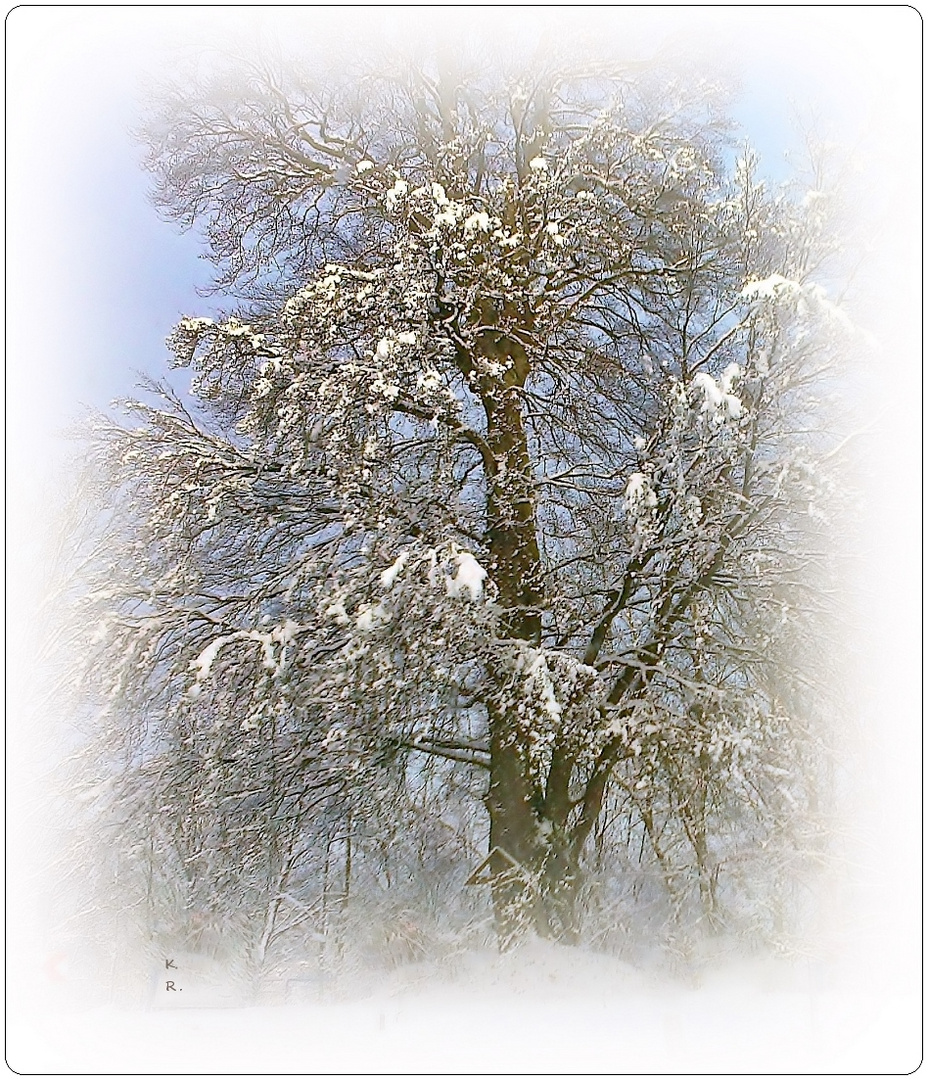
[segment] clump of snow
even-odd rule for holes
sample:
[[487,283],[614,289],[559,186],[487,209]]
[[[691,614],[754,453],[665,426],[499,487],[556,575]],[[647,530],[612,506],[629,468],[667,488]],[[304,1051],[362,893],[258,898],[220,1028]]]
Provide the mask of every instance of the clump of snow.
[[459,598],[467,592],[473,602],[479,600],[483,592],[484,582],[487,576],[487,572],[470,552],[462,551],[453,553],[457,565],[457,569],[454,577],[446,579],[447,594],[453,598]]
[[720,386],[724,394],[730,394],[734,383],[741,375],[742,371],[738,363],[732,362],[725,369],[722,374],[720,381]]
[[827,299],[826,291],[822,286],[812,283],[801,284],[778,274],[774,274],[764,279],[754,279],[747,281],[740,293],[742,299],[767,301],[788,297],[795,301],[798,314],[806,315],[815,310],[838,323],[843,330],[850,331],[853,327],[845,312]]
[[630,502],[634,502],[643,497],[646,493],[649,487],[647,478],[642,472],[635,472],[630,477],[627,483],[625,493],[626,499]]
[[740,294],[743,299],[750,300],[760,300],[775,299],[780,293],[793,294],[800,292],[802,287],[796,282],[786,278],[777,272],[763,279],[751,279],[743,287]]
[[374,168],[375,166],[374,162],[368,159],[364,159],[357,164],[356,168],[357,174],[362,174]]
[[347,625],[350,621],[345,608],[343,604],[339,602],[334,602],[326,608],[325,613],[327,617],[333,618],[338,625]]
[[546,225],[545,230],[546,234],[551,237],[556,246],[561,246],[564,242],[564,238],[559,231],[559,226],[557,222],[551,222]]
[[704,392],[703,412],[719,414],[724,414],[733,419],[741,418],[743,407],[740,398],[732,392],[733,384],[741,375],[741,368],[737,363],[731,363],[726,367],[718,383],[708,372],[700,372],[694,376],[693,384]]
[[468,217],[464,222],[464,231],[467,236],[473,235],[476,231],[488,232],[490,227],[490,220],[489,215],[485,212],[476,212]]
[[657,494],[652,488],[650,478],[641,472],[635,472],[630,477],[626,485],[625,494],[627,504],[631,510],[640,510],[652,509],[657,506]]
[[255,630],[247,632],[241,631],[219,637],[210,642],[188,666],[196,672],[194,684],[187,693],[194,698],[200,695],[202,683],[209,677],[213,663],[222,647],[234,640],[252,640],[260,643],[262,650],[262,662],[263,666],[276,672],[281,668],[274,654],[274,645],[279,644],[283,647],[292,643],[296,634],[303,628],[292,619],[288,619],[268,633]]
[[530,169],[536,172],[546,172],[548,168],[548,164],[545,158],[541,156],[537,156],[530,160],[529,165]]
[[711,375],[700,371],[694,378],[693,382],[695,386],[703,390],[705,396],[704,411],[708,411],[713,408],[718,408],[722,403],[722,396],[720,389]]
[[388,211],[394,210],[401,199],[405,197],[408,191],[408,183],[402,179],[397,179],[391,189],[386,192],[385,199],[385,204]]
[[201,682],[208,678],[213,664],[221,648],[230,640],[228,636],[222,636],[211,641],[190,664],[190,668],[196,670],[196,682]]
[[179,327],[184,330],[191,332],[198,332],[215,325],[214,320],[207,317],[185,317],[180,320]]
[[[370,385],[371,392],[390,402],[394,401],[401,393],[400,387],[383,373],[379,372]],[[377,411],[377,406],[372,402],[368,402],[366,406],[367,411],[372,414]],[[380,346],[384,345],[385,338],[378,347],[378,355],[380,355]],[[386,348],[390,348],[389,343]]]
[[274,643],[276,639],[272,633],[263,633],[259,631],[250,631],[247,636],[251,640],[258,642],[261,646],[262,654],[262,666],[269,670],[276,672],[279,668],[274,652]]
[[386,589],[391,589],[402,571],[408,559],[409,555],[409,551],[403,551],[394,562],[391,566],[386,569],[381,573],[380,578],[381,585]]
[[373,605],[365,604],[360,606],[356,621],[356,625],[359,630],[365,631],[369,631],[390,620],[389,612],[380,604]]

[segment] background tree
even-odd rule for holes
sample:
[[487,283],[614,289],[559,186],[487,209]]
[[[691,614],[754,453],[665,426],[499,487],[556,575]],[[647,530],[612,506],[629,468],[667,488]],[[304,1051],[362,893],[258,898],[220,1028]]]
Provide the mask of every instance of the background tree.
[[189,395],[160,386],[161,402],[128,402],[130,422],[99,420],[97,447],[124,545],[91,601],[105,611],[89,665],[105,696],[106,799],[157,919],[238,922],[259,963],[283,932],[315,921],[337,862],[343,900],[353,880],[389,881],[390,849],[403,822],[449,831],[419,862],[451,885],[489,883],[498,931],[506,940],[525,928],[575,941],[594,885],[615,880],[616,844],[650,849],[669,897],[717,924],[735,911],[738,858],[751,850],[809,850],[822,748],[815,720],[822,682],[807,669],[827,595],[827,458],[834,448],[820,400],[847,325],[816,282],[828,253],[827,198],[817,186],[768,192],[750,152],[735,150],[716,89],[660,74],[552,64],[510,73],[444,58],[386,75],[362,67],[334,79],[243,61],[165,94],[145,129],[160,207],[178,222],[202,226],[229,314],[182,319],[169,340],[175,365],[193,370]]

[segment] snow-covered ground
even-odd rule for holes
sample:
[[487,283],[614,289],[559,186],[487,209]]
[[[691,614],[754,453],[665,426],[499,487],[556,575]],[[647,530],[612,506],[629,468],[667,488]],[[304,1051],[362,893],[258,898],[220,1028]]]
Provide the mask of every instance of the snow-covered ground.
[[273,1073],[429,1073],[828,1072],[833,1073],[906,1072],[920,1060],[920,1000],[868,986],[866,978],[842,979],[819,962],[733,961],[683,977],[640,971],[613,958],[534,941],[513,954],[471,953],[434,965],[409,965],[317,1000],[277,1006],[125,1009],[28,1006],[11,1000],[7,1061],[20,1072]]

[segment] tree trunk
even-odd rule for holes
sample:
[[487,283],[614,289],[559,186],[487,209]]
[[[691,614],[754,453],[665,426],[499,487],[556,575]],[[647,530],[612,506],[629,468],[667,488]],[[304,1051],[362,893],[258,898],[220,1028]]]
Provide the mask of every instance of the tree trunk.
[[502,944],[507,944],[530,928],[538,929],[541,918],[538,872],[540,835],[532,806],[530,779],[523,753],[516,741],[510,717],[501,712],[491,715],[491,752],[490,781],[486,803],[490,820],[489,840],[493,903],[497,931]]
[[[488,328],[478,337],[480,358],[504,365],[503,376],[487,377],[478,382],[487,423],[486,440],[492,458],[487,470],[487,541],[491,559],[491,572],[504,613],[503,630],[505,636],[538,647],[541,639],[542,578],[536,527],[532,469],[521,405],[521,391],[528,373],[528,361],[523,347],[512,338]],[[532,776],[525,732],[516,713],[510,673],[500,669],[490,712],[490,780],[486,803],[490,820],[490,866],[497,931],[504,946],[528,929],[545,934],[551,933],[547,896],[553,868],[548,869],[549,845],[542,815],[543,801],[537,778]],[[493,326],[497,314],[488,308],[482,314],[485,326]]]
[[543,893],[545,926],[544,931],[545,935],[570,944],[576,943],[579,936],[578,897],[582,879],[576,851],[570,844],[563,830],[555,827],[549,837],[548,847],[543,868]]
[[[489,861],[497,932],[504,947],[527,930],[568,941],[577,940],[576,901],[580,886],[579,847],[568,834],[567,819],[571,809],[568,793],[574,758],[557,750],[546,783],[532,772],[526,733],[516,709],[520,693],[513,694],[512,673],[502,670],[490,673],[496,682],[489,712],[490,779],[486,802],[490,820]],[[497,329],[501,316],[531,333],[531,314],[504,304],[500,310],[487,303],[478,306],[481,326],[474,355],[459,355],[461,370],[478,392],[486,417],[486,534],[491,563],[490,570],[504,614],[502,631],[507,638],[539,648],[542,629],[543,580],[537,534],[533,473],[522,407],[522,391],[531,367],[519,336]],[[489,363],[503,367],[500,374],[483,374]]]

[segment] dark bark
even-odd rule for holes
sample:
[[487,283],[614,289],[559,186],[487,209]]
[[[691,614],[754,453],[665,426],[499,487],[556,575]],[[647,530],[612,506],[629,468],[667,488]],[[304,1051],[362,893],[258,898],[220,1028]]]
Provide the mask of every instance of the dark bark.
[[[481,327],[477,336],[477,356],[464,361],[477,387],[486,417],[485,443],[490,455],[484,457],[487,487],[486,538],[498,601],[504,611],[503,635],[537,646],[541,639],[542,576],[536,526],[532,470],[520,396],[530,369],[525,348],[516,338],[497,329],[500,313],[489,303],[480,309]],[[510,701],[509,672],[496,671],[495,704],[490,710],[490,778],[486,803],[490,820],[490,867],[496,925],[503,944],[529,927],[544,932],[547,925],[542,874],[547,849],[537,786],[531,774],[526,739]],[[481,360],[505,366],[502,374],[478,375]]]
[[537,928],[541,914],[541,899],[536,881],[540,851],[538,825],[532,806],[531,782],[524,753],[518,742],[512,718],[502,711],[491,716],[491,760],[489,788],[486,801],[490,822],[489,838],[493,901],[497,930],[504,945],[530,927]]
[[[575,758],[566,746],[556,746],[546,783],[532,773],[525,733],[511,703],[510,673],[497,671],[496,706],[490,708],[490,780],[486,803],[490,819],[489,860],[495,917],[500,940],[504,946],[526,930],[568,941],[577,940],[577,896],[581,882],[578,847],[572,843],[567,826],[571,808],[569,789]],[[477,357],[460,356],[461,367],[477,387],[486,418],[483,459],[487,481],[486,536],[498,601],[504,610],[503,635],[536,647],[541,644],[543,583],[538,541],[532,467],[522,407],[522,391],[531,366],[521,338],[531,332],[531,315],[513,309],[500,312],[487,303],[480,308],[481,328],[477,336]],[[503,374],[480,376],[480,361],[490,361],[504,366]],[[496,329],[502,315],[507,323],[524,326],[524,335]]]

